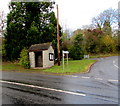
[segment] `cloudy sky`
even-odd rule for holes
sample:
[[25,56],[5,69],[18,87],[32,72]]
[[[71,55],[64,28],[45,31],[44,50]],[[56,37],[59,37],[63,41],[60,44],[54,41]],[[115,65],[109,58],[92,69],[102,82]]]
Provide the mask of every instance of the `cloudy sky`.
[[[96,16],[101,12],[105,10],[106,9],[111,8],[116,9],[118,8],[118,4],[119,0],[55,0],[59,7],[59,17],[61,26],[65,29],[66,28],[73,30],[78,29],[76,28],[80,28],[84,25],[88,25],[91,24],[91,19]],[[7,13],[9,12],[8,8],[8,4],[10,0],[0,0],[0,10],[4,10],[6,14]],[[54,11],[56,12],[56,8]]]

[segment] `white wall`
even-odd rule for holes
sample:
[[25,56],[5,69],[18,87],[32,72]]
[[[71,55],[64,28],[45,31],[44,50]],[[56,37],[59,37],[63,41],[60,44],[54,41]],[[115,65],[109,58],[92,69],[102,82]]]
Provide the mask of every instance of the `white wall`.
[[49,53],[53,53],[54,55],[54,51],[51,45],[48,50],[43,51],[43,67],[49,67],[54,66],[54,60],[52,61],[49,60]]
[[29,52],[29,57],[30,63],[30,67],[33,68],[35,67],[35,53],[33,52]]

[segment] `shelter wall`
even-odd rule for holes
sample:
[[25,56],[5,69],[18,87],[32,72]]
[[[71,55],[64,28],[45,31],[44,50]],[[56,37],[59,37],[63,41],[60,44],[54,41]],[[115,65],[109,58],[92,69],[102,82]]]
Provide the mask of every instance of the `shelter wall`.
[[30,67],[33,68],[35,67],[35,53],[33,52],[29,52],[29,57],[30,63]]
[[43,63],[43,67],[49,67],[54,66],[54,60],[52,61],[49,60],[49,53],[53,53],[54,55],[54,51],[51,45],[48,50],[43,51],[43,61],[44,59]]

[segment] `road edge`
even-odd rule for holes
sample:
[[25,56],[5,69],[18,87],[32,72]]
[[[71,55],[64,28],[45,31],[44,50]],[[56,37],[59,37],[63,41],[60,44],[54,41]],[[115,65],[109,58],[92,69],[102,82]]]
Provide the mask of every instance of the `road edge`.
[[93,63],[89,66],[87,70],[84,74],[89,73],[91,70],[93,65],[97,63],[98,61],[97,59],[97,61]]

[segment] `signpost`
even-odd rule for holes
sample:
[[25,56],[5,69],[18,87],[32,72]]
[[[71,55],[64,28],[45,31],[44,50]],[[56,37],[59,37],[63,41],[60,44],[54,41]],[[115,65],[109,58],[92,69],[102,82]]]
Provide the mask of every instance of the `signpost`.
[[67,51],[62,51],[62,56],[63,60],[62,58],[63,62],[63,71],[64,69],[64,59],[66,53],[67,56],[67,66],[68,64],[68,56],[69,52]]

